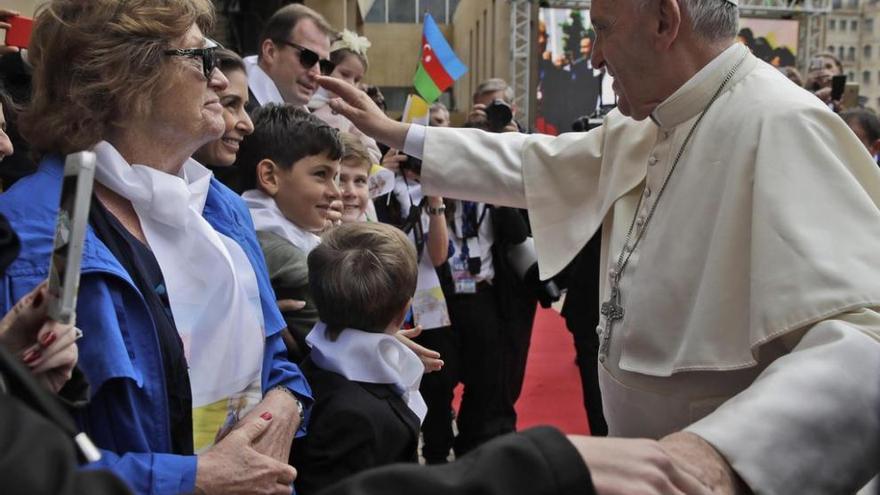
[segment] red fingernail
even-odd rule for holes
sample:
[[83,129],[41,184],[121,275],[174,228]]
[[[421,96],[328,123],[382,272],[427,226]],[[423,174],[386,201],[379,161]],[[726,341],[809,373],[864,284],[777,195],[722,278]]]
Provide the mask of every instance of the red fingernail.
[[25,363],[29,364],[38,359],[42,356],[39,350],[32,350],[30,351],[24,355],[23,360]]
[[267,421],[271,420],[272,419],[272,415],[270,412],[266,411],[260,415],[261,418]]
[[40,339],[40,342],[43,347],[47,347],[51,345],[56,339],[56,334],[55,336],[54,332],[50,332],[46,334]]

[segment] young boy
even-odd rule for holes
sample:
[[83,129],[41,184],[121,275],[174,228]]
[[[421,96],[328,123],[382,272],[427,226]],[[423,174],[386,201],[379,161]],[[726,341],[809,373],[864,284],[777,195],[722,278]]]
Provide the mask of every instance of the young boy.
[[366,148],[357,136],[346,132],[341,132],[340,137],[344,147],[339,178],[339,183],[342,195],[342,200],[344,207],[342,218],[343,223],[361,222],[367,220],[367,212],[370,202],[369,179],[372,161]]
[[397,462],[416,462],[419,427],[427,408],[419,393],[419,385],[425,368],[419,358],[394,337],[405,317],[415,290],[418,270],[416,252],[408,238],[397,228],[381,223],[348,223],[325,233],[322,242],[308,257],[309,279],[312,293],[321,320],[306,338],[312,351],[300,367],[311,386],[316,401],[312,409],[308,435],[298,441],[290,459],[299,472],[295,485],[300,495],[310,495],[339,480],[366,469]]
[[254,132],[242,140],[238,163],[242,176],[243,196],[249,208],[266,261],[272,286],[279,300],[288,299],[303,301],[307,304],[300,310],[282,311],[292,338],[285,339],[290,360],[299,363],[307,352],[305,337],[317,321],[318,315],[309,293],[306,256],[321,241],[317,234],[329,226],[332,202],[338,201],[341,195],[337,183],[343,146],[336,130],[304,111],[289,105],[270,104],[259,108],[253,114]]

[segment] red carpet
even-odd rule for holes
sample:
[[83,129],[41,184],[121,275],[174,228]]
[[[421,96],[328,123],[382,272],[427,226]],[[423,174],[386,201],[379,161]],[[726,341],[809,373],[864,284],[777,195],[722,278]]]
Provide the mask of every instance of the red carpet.
[[[532,339],[527,366],[524,386],[519,400],[516,405],[518,420],[517,426],[518,430],[538,425],[552,425],[569,434],[589,434],[589,427],[583,405],[582,392],[578,370],[575,361],[575,351],[571,335],[566,328],[564,319],[555,310],[538,307],[534,323]],[[458,409],[462,388],[460,384],[455,390],[454,409]]]
[[589,434],[589,429],[584,408],[578,368],[575,363],[575,352],[571,334],[567,330],[564,319],[554,310],[539,307],[535,319],[524,386],[519,400],[516,405],[518,416],[518,429],[545,424],[554,426],[566,433],[575,434]]

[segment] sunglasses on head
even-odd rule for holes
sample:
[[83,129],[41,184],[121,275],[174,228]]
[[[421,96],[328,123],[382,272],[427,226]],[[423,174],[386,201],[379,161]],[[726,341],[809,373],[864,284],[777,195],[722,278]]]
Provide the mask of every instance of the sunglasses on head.
[[278,43],[289,46],[299,51],[299,60],[303,68],[310,69],[318,62],[320,70],[323,75],[330,75],[333,71],[335,67],[334,63],[327,59],[320,59],[320,56],[315,52],[298,44],[285,40],[272,40]]
[[216,50],[222,46],[210,39],[206,39],[206,46],[202,48],[176,49],[165,50],[164,54],[168,56],[176,56],[197,59],[201,59],[203,75],[207,80],[211,80],[211,75],[216,67],[218,66],[217,61]]

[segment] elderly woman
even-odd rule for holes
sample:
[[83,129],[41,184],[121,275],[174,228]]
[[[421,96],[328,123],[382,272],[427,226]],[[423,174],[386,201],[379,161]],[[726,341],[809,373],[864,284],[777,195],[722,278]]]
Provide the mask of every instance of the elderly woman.
[[[212,178],[209,171],[189,157],[203,145],[224,135],[223,109],[219,97],[229,82],[216,67],[213,43],[205,38],[214,17],[209,0],[52,0],[37,18],[30,51],[35,66],[33,104],[21,119],[25,135],[42,158],[37,173],[17,183],[0,198],[0,209],[22,238],[22,252],[0,283],[0,300],[8,305],[45,279],[62,172],[62,154],[92,147],[98,157],[95,193],[83,257],[77,324],[86,334],[80,342],[81,367],[93,387],[90,404],[78,414],[77,421],[103,451],[101,463],[121,475],[138,493],[221,492],[290,493],[295,471],[286,464],[292,439],[312,398],[298,368],[286,360],[280,332],[285,326],[276,306],[249,215],[238,197]],[[215,422],[218,442],[194,456],[193,420]]]

